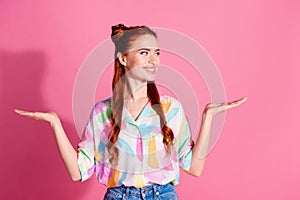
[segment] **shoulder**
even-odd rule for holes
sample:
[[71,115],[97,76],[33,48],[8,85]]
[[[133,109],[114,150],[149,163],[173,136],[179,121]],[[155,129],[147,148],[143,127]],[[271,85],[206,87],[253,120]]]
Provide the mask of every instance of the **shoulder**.
[[171,109],[173,108],[180,109],[182,108],[182,106],[179,100],[174,97],[167,95],[163,95],[165,94],[161,95],[160,96],[160,101],[164,111],[167,112]]
[[96,115],[103,114],[107,113],[111,111],[111,107],[112,97],[109,97],[109,98],[102,100],[98,102],[94,105],[92,113],[94,114],[92,115]]
[[179,101],[174,97],[168,95],[162,94],[160,96],[160,101],[164,103],[175,103],[173,102],[177,103]]

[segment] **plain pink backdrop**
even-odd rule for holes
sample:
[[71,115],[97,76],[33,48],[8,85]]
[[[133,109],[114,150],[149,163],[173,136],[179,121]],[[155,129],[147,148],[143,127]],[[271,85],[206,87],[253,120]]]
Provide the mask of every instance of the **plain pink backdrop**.
[[[251,1],[168,1],[88,1],[29,1],[1,0],[0,7],[0,103],[1,153],[1,199],[84,199],[88,200],[101,199],[105,191],[105,187],[99,184],[95,177],[83,183],[72,182],[60,157],[51,128],[48,124],[21,117],[13,113],[13,108],[40,111],[54,110],[59,114],[65,129],[74,147],[78,144],[79,138],[74,125],[72,109],[72,92],[77,73],[83,60],[94,47],[109,37],[112,25],[119,23],[127,25],[145,25],[156,27],[163,27],[181,32],[194,39],[205,48],[216,64],[223,78],[228,100],[233,100],[244,96],[248,96],[248,101],[239,108],[228,112],[222,134],[217,144],[208,157],[203,174],[198,179],[181,172],[181,182],[176,188],[180,199],[230,200],[271,199],[275,200],[288,199],[295,200],[300,198],[299,188],[300,184],[300,136],[299,121],[300,83],[298,77],[300,73],[300,61],[299,57],[300,47],[300,5],[298,1],[257,0]],[[203,108],[209,99],[204,95],[201,101]],[[98,87],[97,100],[105,96]]]

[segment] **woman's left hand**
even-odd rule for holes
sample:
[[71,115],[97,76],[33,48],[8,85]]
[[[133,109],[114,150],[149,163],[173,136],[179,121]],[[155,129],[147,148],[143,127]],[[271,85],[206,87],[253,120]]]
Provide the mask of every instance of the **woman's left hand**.
[[204,112],[206,114],[208,114],[212,116],[216,115],[218,113],[223,112],[230,109],[238,106],[247,101],[247,97],[243,97],[243,98],[233,101],[229,102],[217,103],[211,103],[206,105]]

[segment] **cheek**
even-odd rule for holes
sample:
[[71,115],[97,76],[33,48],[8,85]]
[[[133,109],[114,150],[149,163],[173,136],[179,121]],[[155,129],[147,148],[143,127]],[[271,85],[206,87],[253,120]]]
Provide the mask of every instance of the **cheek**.
[[135,57],[137,58],[133,58],[130,63],[132,67],[136,67],[141,65],[141,64],[145,63],[145,59],[139,58]]

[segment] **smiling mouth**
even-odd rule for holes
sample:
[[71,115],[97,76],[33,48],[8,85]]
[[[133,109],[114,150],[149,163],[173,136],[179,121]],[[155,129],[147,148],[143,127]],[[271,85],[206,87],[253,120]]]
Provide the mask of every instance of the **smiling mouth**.
[[147,72],[151,73],[155,73],[157,71],[157,67],[143,67],[143,70],[144,68]]

